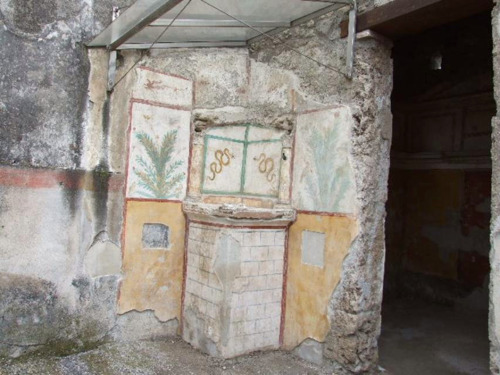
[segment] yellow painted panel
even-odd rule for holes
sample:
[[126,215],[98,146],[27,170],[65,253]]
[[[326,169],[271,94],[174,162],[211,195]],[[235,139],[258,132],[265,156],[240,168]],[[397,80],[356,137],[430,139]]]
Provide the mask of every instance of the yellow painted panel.
[[[330,324],[327,315],[327,307],[333,292],[340,279],[343,261],[357,233],[357,219],[346,217],[324,216],[307,214],[298,214],[297,221],[291,226],[289,234],[287,291],[284,342],[284,348],[292,349],[308,338],[312,338],[323,343],[330,328]],[[302,263],[301,247],[302,243],[302,234],[303,230],[326,233],[325,244],[324,267],[314,266]]]
[[[184,252],[185,220],[182,212],[181,203],[169,202],[159,202],[127,201],[127,205],[123,263],[124,278],[121,285],[119,301],[119,314],[134,310],[140,311],[153,310],[159,321],[166,321],[180,317],[183,274]],[[170,246],[169,250],[161,249],[142,249],[142,230],[145,223],[167,225],[170,229]]]

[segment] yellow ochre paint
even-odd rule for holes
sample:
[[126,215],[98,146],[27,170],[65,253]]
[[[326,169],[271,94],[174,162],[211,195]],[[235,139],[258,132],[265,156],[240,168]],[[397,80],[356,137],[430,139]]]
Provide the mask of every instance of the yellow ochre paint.
[[[327,316],[327,307],[332,294],[340,279],[342,268],[342,264],[357,233],[357,223],[355,218],[347,217],[325,216],[310,214],[298,214],[297,221],[291,226],[289,234],[288,273],[284,344],[285,349],[292,349],[308,338],[312,338],[320,342],[324,341],[330,328],[330,323]],[[301,249],[302,243],[302,234],[303,230],[326,233],[325,244],[324,267],[314,266],[302,263]]]
[[[141,311],[152,310],[160,321],[167,321],[175,318],[180,319],[184,255],[185,220],[182,212],[181,203],[169,202],[159,202],[127,201],[127,207],[123,262],[123,270],[124,278],[121,285],[119,301],[118,302],[120,315],[132,310]],[[145,223],[167,225],[170,230],[170,247],[166,249],[142,249],[142,228]]]

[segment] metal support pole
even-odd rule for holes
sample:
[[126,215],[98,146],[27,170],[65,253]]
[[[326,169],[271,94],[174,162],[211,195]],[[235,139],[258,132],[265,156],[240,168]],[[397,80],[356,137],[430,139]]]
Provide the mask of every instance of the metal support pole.
[[[108,72],[108,78],[107,83],[108,81],[107,90],[109,92],[111,92],[114,86],[115,82],[116,73],[117,51],[112,49],[109,53]],[[112,21],[114,21],[119,16],[120,12],[119,8],[115,6],[114,5],[112,12]]]
[[356,27],[357,5],[357,0],[352,0],[351,9],[349,12],[349,24],[348,31],[347,50],[346,54],[347,70],[346,74],[349,79],[352,79],[353,74],[354,58],[355,47],[356,33]]

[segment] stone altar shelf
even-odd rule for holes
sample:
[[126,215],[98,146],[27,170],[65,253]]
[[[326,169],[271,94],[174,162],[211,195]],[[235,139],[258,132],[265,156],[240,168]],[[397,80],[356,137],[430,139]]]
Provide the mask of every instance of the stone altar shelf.
[[250,208],[243,205],[209,204],[188,200],[183,203],[183,209],[189,220],[187,242],[187,269],[183,310],[183,338],[192,345],[213,356],[228,358],[258,350],[279,348],[282,310],[285,247],[287,228],[295,219],[297,212],[288,206],[280,206],[273,208]]

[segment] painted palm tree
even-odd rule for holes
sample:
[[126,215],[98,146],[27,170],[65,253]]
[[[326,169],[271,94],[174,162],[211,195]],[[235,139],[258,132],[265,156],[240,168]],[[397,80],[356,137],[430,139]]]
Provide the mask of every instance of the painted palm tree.
[[176,170],[184,163],[181,161],[171,161],[177,136],[177,130],[173,130],[165,134],[160,144],[158,146],[149,135],[143,132],[136,133],[136,137],[146,152],[148,160],[139,155],[136,160],[139,167],[133,169],[139,180],[138,185],[144,190],[140,194],[148,198],[167,199],[175,196],[181,188],[181,183],[184,177],[184,173],[176,173]]
[[314,171],[307,176],[308,185],[307,187],[309,195],[313,197],[316,208],[323,210],[332,211],[338,210],[339,203],[344,199],[346,194],[350,187],[350,181],[348,177],[349,171],[345,170],[345,166],[334,162],[326,163],[330,164],[331,168],[325,167],[325,163],[343,153],[339,151],[338,140],[338,127],[334,126],[323,133],[319,132],[313,132],[310,136],[311,149],[314,166]]

